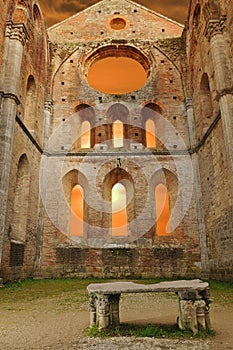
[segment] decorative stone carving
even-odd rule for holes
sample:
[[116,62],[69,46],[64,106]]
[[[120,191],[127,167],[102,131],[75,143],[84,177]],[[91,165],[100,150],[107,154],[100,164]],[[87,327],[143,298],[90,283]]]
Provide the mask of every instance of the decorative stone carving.
[[96,297],[93,295],[91,295],[89,299],[89,303],[90,319],[90,327],[93,327],[96,323]]
[[19,23],[15,24],[13,22],[9,21],[6,26],[5,36],[8,37],[13,40],[17,40],[21,42],[23,46],[24,46],[29,37],[26,29],[24,24],[23,23]]
[[51,113],[52,112],[53,102],[52,100],[46,100],[44,104],[44,109],[49,112]]
[[226,16],[223,16],[219,19],[210,19],[207,23],[205,29],[204,34],[209,41],[216,35],[218,34],[222,34],[224,32],[226,23]]
[[100,331],[102,329],[108,328],[108,327],[110,323],[110,311],[109,296],[107,295],[99,295],[98,298],[98,323]]

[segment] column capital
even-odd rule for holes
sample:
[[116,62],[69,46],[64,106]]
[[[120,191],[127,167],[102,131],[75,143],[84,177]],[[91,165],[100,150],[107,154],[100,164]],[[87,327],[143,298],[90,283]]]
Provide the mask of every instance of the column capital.
[[23,23],[13,23],[12,21],[8,21],[6,24],[5,36],[8,37],[13,40],[17,40],[21,42],[23,46],[27,43],[26,42],[29,38],[29,36],[25,26]]
[[190,109],[193,109],[193,101],[192,97],[186,97],[184,101],[184,103],[186,111]]
[[52,112],[53,102],[52,100],[45,100],[44,105],[44,110],[50,112],[51,113]]
[[224,32],[226,24],[226,16],[222,16],[218,19],[209,19],[206,24],[205,31],[204,29],[204,34],[209,41],[216,35],[221,34]]

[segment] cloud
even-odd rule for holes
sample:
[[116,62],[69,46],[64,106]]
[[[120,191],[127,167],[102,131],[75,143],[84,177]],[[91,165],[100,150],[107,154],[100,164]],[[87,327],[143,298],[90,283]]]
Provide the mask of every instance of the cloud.
[[[40,4],[44,15],[47,26],[50,26],[69,17],[78,12],[83,10],[92,5],[100,1],[98,0],[44,0],[40,0]],[[181,23],[184,23],[187,13],[188,4],[189,0],[136,0],[136,2],[155,11],[173,19]]]

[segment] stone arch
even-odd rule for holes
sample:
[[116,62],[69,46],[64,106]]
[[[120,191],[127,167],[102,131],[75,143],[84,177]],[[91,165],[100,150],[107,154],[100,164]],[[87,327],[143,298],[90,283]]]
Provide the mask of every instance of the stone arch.
[[29,130],[35,131],[36,125],[36,115],[37,111],[36,108],[37,104],[36,93],[36,86],[34,77],[30,74],[27,81],[26,94],[25,104],[24,113],[24,122],[26,126]]
[[[75,121],[78,138],[77,139],[74,146],[74,149],[87,148],[94,147],[95,143],[95,112],[94,108],[87,104],[83,103],[78,105],[75,108]],[[82,147],[83,143],[83,138],[88,135],[83,135],[83,126],[85,122],[89,122],[89,132],[88,130],[89,139],[88,141],[89,147]]]
[[79,185],[83,192],[83,202],[82,229],[82,235],[83,237],[86,233],[86,224],[88,216],[88,195],[89,191],[88,182],[84,174],[83,174],[79,171],[75,169],[71,170],[63,176],[62,180],[63,190],[66,201],[66,205],[64,208],[60,208],[61,210],[64,214],[67,230],[71,236],[71,231],[72,209],[71,205],[72,203],[72,193],[75,186]]
[[25,243],[26,241],[27,226],[28,212],[30,193],[30,171],[28,159],[25,153],[19,159],[18,163],[15,190],[15,195],[13,208],[12,227],[11,238],[18,242]]
[[121,168],[115,168],[108,173],[105,177],[103,183],[103,198],[109,205],[109,206],[104,214],[104,221],[107,227],[110,231],[112,227],[112,190],[114,186],[118,183],[123,185],[125,189],[126,193],[126,207],[127,225],[132,222],[135,216],[135,198],[134,183],[131,175],[125,170]]
[[[158,219],[155,214],[156,212],[156,188],[160,185],[162,185],[166,187],[168,200],[169,212],[170,215],[169,220],[171,219],[171,212],[175,206],[177,200],[178,192],[178,180],[176,174],[174,173],[170,170],[163,168],[159,170],[152,176],[150,186],[150,197],[152,198],[151,203],[155,203],[152,206],[152,211],[153,211],[152,215],[155,215],[155,230],[156,236],[158,236],[157,227],[157,219]],[[165,203],[166,199],[163,195],[162,199]],[[173,235],[176,232],[172,232]],[[162,234],[165,235],[167,234]]]
[[36,25],[36,26],[40,27],[42,24],[42,16],[39,8],[37,4],[33,4],[33,18]]
[[200,99],[201,115],[203,128],[204,130],[210,126],[213,115],[213,111],[212,98],[210,89],[209,78],[207,73],[203,73],[200,84]]
[[221,15],[221,8],[220,1],[218,0],[208,0],[204,6],[203,10],[204,16],[206,20],[207,21],[213,19],[219,19]]
[[[142,133],[142,142],[145,147],[150,147],[150,143],[155,145],[154,146],[154,147],[159,148],[163,148],[163,146],[159,139],[162,131],[162,122],[161,117],[162,113],[162,109],[158,104],[154,103],[148,103],[143,107],[141,111]],[[154,128],[154,135],[153,133],[148,127],[148,121],[152,121]],[[148,141],[151,140],[150,142]]]
[[[111,106],[107,111],[107,118],[109,122],[108,126],[109,130],[108,135],[109,135],[109,139],[114,140],[114,130],[113,126],[116,121],[120,121],[123,125],[123,133],[122,137],[123,139],[122,146],[125,146],[129,137],[128,133],[129,129],[129,111],[127,107],[120,103],[116,103]],[[114,141],[113,144],[114,146]]]

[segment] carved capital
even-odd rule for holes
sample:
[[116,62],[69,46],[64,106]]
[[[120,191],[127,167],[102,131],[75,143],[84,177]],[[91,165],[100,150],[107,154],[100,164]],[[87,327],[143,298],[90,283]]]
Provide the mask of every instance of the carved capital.
[[24,46],[26,42],[29,38],[29,36],[25,26],[23,23],[19,23],[15,24],[13,22],[9,21],[6,26],[5,36],[8,37],[13,40],[17,40],[21,42],[23,46]]
[[209,41],[216,35],[221,34],[224,32],[226,24],[226,16],[223,16],[218,19],[211,19],[207,21],[205,29],[204,34]]
[[50,112],[51,113],[52,112],[53,102],[52,100],[46,100],[44,104],[44,110]]
[[189,109],[193,109],[193,99],[190,97],[186,97],[184,101],[185,107],[187,112]]

